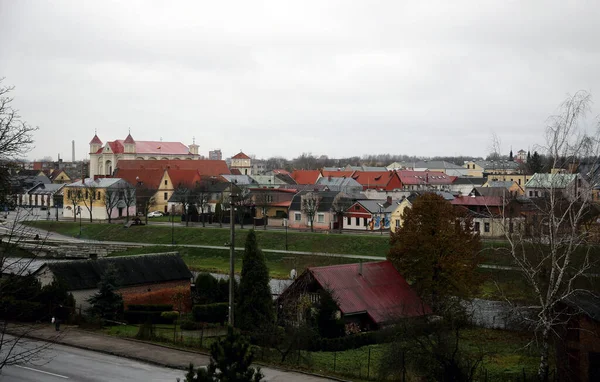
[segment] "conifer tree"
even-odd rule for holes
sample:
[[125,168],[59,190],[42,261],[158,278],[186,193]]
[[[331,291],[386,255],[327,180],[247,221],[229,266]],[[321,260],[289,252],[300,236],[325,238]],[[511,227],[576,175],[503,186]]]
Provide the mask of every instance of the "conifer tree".
[[108,266],[98,285],[99,291],[88,299],[88,302],[92,305],[87,312],[95,316],[107,319],[115,319],[117,314],[123,307],[123,300],[121,295],[117,293],[118,283],[117,270],[112,266]]
[[246,240],[242,266],[241,278],[239,290],[239,302],[237,306],[239,313],[236,313],[237,319],[237,325],[241,330],[254,331],[259,330],[272,323],[274,319],[273,301],[269,283],[269,273],[266,264],[264,254],[258,247],[255,233],[252,229],[248,234]]

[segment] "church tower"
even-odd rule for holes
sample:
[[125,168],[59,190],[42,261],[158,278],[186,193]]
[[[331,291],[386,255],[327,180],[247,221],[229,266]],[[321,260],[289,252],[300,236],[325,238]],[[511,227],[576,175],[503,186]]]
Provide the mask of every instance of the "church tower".
[[195,142],[195,137],[193,138],[193,142],[189,147],[189,152],[194,155],[198,155],[199,147],[199,145],[196,145]]
[[127,154],[134,154],[136,151],[135,146],[135,141],[132,137],[130,132],[124,141],[124,152]]
[[96,134],[95,134],[92,140],[89,142],[90,146],[90,154],[94,154],[102,147],[103,143]]

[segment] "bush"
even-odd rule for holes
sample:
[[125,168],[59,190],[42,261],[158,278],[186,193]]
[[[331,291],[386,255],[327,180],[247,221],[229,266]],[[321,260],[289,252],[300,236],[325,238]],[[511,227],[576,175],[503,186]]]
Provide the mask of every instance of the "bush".
[[128,306],[128,310],[137,311],[154,312],[158,312],[173,311],[173,305],[163,304],[131,304],[129,305]]
[[175,321],[179,316],[179,312],[175,311],[165,311],[161,313],[161,318],[165,319],[166,320],[170,320],[171,323]]
[[40,303],[22,300],[17,300],[11,297],[9,297],[0,299],[0,318],[9,320],[28,321],[26,322],[37,321],[41,319],[46,319],[48,315],[43,313],[45,312],[44,305]]
[[310,347],[312,351],[341,351],[359,348],[365,346],[383,342],[384,338],[376,332],[367,332],[365,333],[330,339],[326,338],[318,338],[312,343]]
[[228,316],[228,311],[229,307],[228,303],[217,303],[215,304],[197,305],[193,307],[192,311],[193,315],[195,321],[199,322],[218,323],[223,323],[227,320]]
[[130,324],[143,324],[147,322],[154,324],[172,324],[172,320],[165,318],[161,316],[163,312],[157,311],[135,311],[129,310],[124,312],[124,317],[126,321]]
[[183,291],[185,295],[183,301],[181,308],[182,312],[187,312],[191,311],[192,302],[191,299],[191,292],[189,288],[174,287],[132,295],[125,296],[125,305],[168,305],[172,307],[164,310],[173,310],[174,308],[178,309],[179,306],[175,307],[174,297]]

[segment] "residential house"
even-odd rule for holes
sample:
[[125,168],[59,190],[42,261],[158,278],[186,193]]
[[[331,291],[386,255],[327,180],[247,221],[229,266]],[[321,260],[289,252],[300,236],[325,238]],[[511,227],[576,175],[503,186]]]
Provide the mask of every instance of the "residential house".
[[284,225],[284,219],[288,219],[288,211],[291,205],[293,199],[297,192],[295,189],[271,188],[250,188],[250,196],[254,205],[256,206],[255,213],[255,219],[262,219],[267,215],[267,225],[280,227]]
[[381,191],[399,191],[403,189],[403,185],[397,172],[395,171],[356,171],[351,177],[363,186],[363,190],[375,189]]
[[63,206],[63,195],[62,190],[65,184],[46,184],[40,183],[26,191],[21,205],[45,208],[55,208],[53,207],[62,208]]
[[531,198],[542,197],[548,197],[551,193],[554,194],[558,193],[570,200],[582,198],[592,198],[592,193],[589,183],[579,174],[575,174],[557,173],[551,174],[535,173],[525,185],[525,195]]
[[335,169],[325,167],[321,171],[321,175],[326,178],[330,177],[339,178],[350,178],[355,172],[355,170],[346,170],[338,168],[333,168]]
[[482,177],[481,178],[469,177],[459,177],[454,179],[454,180],[451,184],[447,186],[448,191],[456,195],[467,195],[476,187],[480,187],[487,182],[487,179]]
[[[479,233],[483,237],[491,238],[498,237],[504,237],[506,233],[520,232],[524,232],[525,228],[525,217],[523,211],[522,202],[516,198],[507,199],[507,197],[500,195],[477,196],[475,192],[470,196],[460,196],[449,202],[454,206],[466,212],[470,218],[472,218],[474,231]],[[487,190],[487,188],[479,188],[476,190]]]
[[232,174],[228,175],[222,175],[223,178],[228,182],[233,183],[241,187],[259,187],[259,185],[257,181],[253,179],[250,175],[241,175]]
[[74,181],[75,181],[68,173],[66,170],[60,169],[48,169],[50,170],[45,170],[44,172],[48,177],[51,181],[53,183],[61,184],[70,183]]
[[85,178],[84,180],[65,185],[63,189],[63,217],[68,218],[72,218],[79,216],[83,219],[89,220],[91,212],[92,219],[99,220],[107,220],[110,214],[110,218],[116,218],[136,215],[136,209],[135,202],[128,206],[126,192],[130,192],[133,200],[135,200],[135,188],[123,179],[117,178],[101,178],[97,179]]
[[301,302],[306,299],[314,304],[318,304],[322,291],[330,292],[338,307],[337,316],[341,318],[346,325],[355,324],[362,330],[374,330],[396,322],[401,319],[419,317],[431,314],[431,310],[417,295],[389,261],[382,261],[354,264],[348,264],[318,267],[309,267],[283,292],[277,300],[277,305],[280,310],[278,315],[291,324],[298,324],[305,320],[304,310],[300,308]]
[[505,160],[492,160],[488,161],[482,160],[474,160],[472,161],[466,161],[463,167],[466,167],[468,171],[468,176],[477,177],[485,177],[491,174],[497,175],[504,174],[519,174],[521,170],[521,164],[517,162]]
[[497,188],[504,189],[508,190],[509,195],[515,196],[524,195],[524,190],[517,182],[513,181],[497,181],[489,180],[481,187],[486,188]]
[[28,191],[40,184],[51,184],[50,180],[43,172],[31,170],[21,170],[17,175],[5,175],[9,178],[11,193],[14,198],[15,205],[20,206],[34,206],[39,205],[34,199],[30,198]]
[[425,171],[399,170],[397,173],[401,182],[402,189],[406,191],[417,191],[434,190],[447,191],[456,178],[456,177],[447,175],[443,172]]
[[489,174],[487,177],[487,181],[497,181],[506,182],[508,181],[517,183],[522,189],[525,185],[533,175],[519,174]]
[[112,176],[115,169],[123,166],[119,163],[124,160],[147,160],[151,161],[162,160],[189,160],[193,159],[197,160],[201,158],[198,152],[199,146],[194,143],[188,147],[180,142],[148,141],[138,141],[134,140],[130,133],[124,140],[109,141],[105,145],[96,134],[90,142],[90,168],[89,166],[90,177],[93,178],[97,175],[104,176]]
[[371,200],[373,199],[358,200],[347,209],[344,218],[343,228],[353,230],[388,231],[390,228],[391,213],[395,210],[397,204],[393,202],[391,196],[383,200]]
[[231,157],[230,164],[230,169],[239,171],[241,175],[252,175],[253,173],[252,161],[251,157],[240,151],[241,152]]
[[574,292],[559,304],[559,309],[564,312],[563,320],[564,324],[558,332],[561,338],[556,344],[556,360],[558,381],[600,381],[600,323],[600,298],[591,292],[580,290]]
[[322,177],[320,170],[294,170],[291,174],[291,176],[297,184],[305,185],[316,184],[318,179]]
[[[85,311],[89,306],[87,299],[98,292],[98,285],[109,266],[115,269],[119,285],[116,292],[122,295],[126,308],[130,299],[138,294],[180,287],[190,290],[191,286],[192,274],[178,253],[164,253],[143,255],[111,257],[96,259],[55,262],[48,262],[37,270],[34,274],[42,286],[49,285],[54,279],[60,279],[66,286],[69,293],[73,294],[77,307]],[[172,301],[156,301],[157,304],[164,303],[172,304]]]
[[273,174],[271,175],[252,175],[251,177],[256,183],[258,187],[277,188],[282,185],[295,184],[295,182],[291,176],[284,174]]
[[[337,191],[302,191],[295,194],[290,205],[288,215],[289,215],[288,224],[289,228],[302,229],[311,229],[310,213],[314,214],[312,225],[315,230],[329,230],[337,228],[337,218],[333,208],[333,203],[340,193]],[[307,211],[303,209],[303,199],[313,197],[318,199],[316,210]]]
[[524,150],[522,149],[518,151],[515,158],[515,161],[521,163],[526,163],[527,161],[527,152]]
[[390,170],[406,170],[421,171],[440,172],[450,176],[464,177],[469,175],[469,170],[463,167],[450,162],[438,160],[417,160],[419,161],[396,162],[387,167]]

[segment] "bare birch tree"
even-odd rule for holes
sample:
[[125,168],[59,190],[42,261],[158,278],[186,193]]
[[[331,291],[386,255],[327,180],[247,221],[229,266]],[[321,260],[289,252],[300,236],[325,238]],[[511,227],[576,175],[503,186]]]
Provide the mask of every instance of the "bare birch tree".
[[314,232],[314,220],[317,213],[319,209],[321,198],[317,193],[313,192],[309,192],[301,196],[301,208],[302,212],[306,215],[308,220],[310,224],[311,232]]
[[335,214],[338,225],[338,230],[340,234],[342,232],[344,217],[345,217],[348,209],[352,204],[352,200],[348,196],[343,193],[339,193],[335,198],[332,204],[332,210]]
[[84,186],[82,191],[83,195],[81,200],[88,211],[89,215],[90,223],[94,222],[93,221],[93,206],[94,202],[98,199],[98,195],[99,191],[98,190],[97,184],[92,178],[88,183],[86,178],[84,181]]
[[126,211],[126,218],[128,223],[130,218],[130,214],[129,210],[131,206],[136,206],[136,192],[135,188],[128,183],[120,184],[120,192],[122,192],[123,196],[122,200],[125,205]]
[[111,223],[113,209],[116,208],[123,196],[122,193],[123,191],[118,188],[113,188],[107,187],[103,195],[102,194],[102,199],[104,203],[108,219],[108,223]]
[[593,293],[587,274],[598,273],[598,261],[590,256],[593,250],[589,233],[584,228],[588,220],[597,218],[592,201],[591,189],[598,186],[598,178],[594,176],[583,179],[577,174],[566,174],[568,167],[579,162],[581,158],[587,158],[591,168],[597,168],[599,151],[599,134],[589,135],[581,129],[580,124],[588,112],[591,98],[587,92],[579,92],[567,98],[561,106],[559,114],[549,119],[544,150],[549,158],[553,158],[552,168],[562,170],[566,173],[543,174],[543,182],[535,186],[543,189],[539,198],[532,199],[533,215],[529,222],[529,229],[511,232],[506,230],[505,235],[509,245],[508,250],[514,262],[532,289],[535,297],[535,303],[529,306],[537,313],[524,319],[531,321],[540,345],[540,362],[537,375],[541,381],[548,381],[549,371],[549,356],[552,337],[568,319],[560,304],[579,292]]

